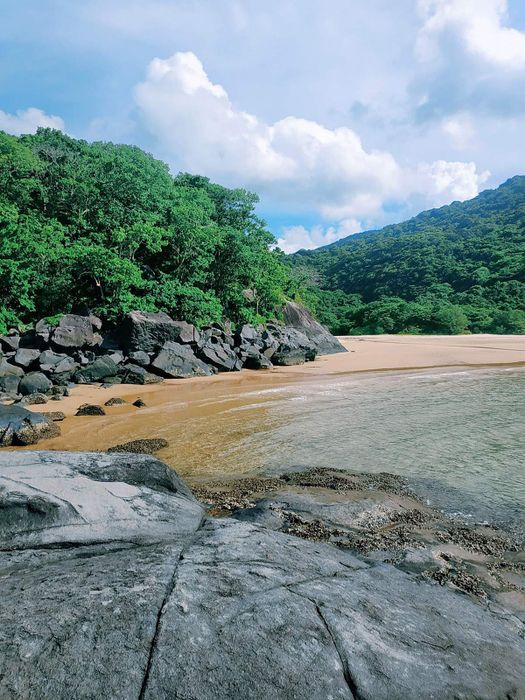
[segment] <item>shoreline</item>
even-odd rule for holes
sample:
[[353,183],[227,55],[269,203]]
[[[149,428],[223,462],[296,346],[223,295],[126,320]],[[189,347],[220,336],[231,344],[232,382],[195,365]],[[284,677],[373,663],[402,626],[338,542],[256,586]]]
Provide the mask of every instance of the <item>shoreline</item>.
[[[341,377],[364,378],[389,375],[424,374],[434,370],[454,372],[515,369],[525,368],[525,336],[357,336],[339,338],[349,352],[321,356],[313,362],[290,367],[223,373],[210,377],[165,380],[162,384],[140,385],[118,384],[105,388],[95,385],[76,385],[68,398],[28,407],[38,413],[61,411],[67,416],[61,425],[62,436],[39,442],[38,450],[105,450],[115,445],[142,438],[166,438],[170,443],[170,448],[161,450],[157,456],[176,469],[187,478],[191,478],[198,464],[196,476],[215,478],[219,475],[213,468],[207,469],[214,462],[214,447],[206,434],[207,424],[220,422],[227,411],[250,409],[264,417],[264,406],[274,394],[296,385],[337,381]],[[105,409],[107,415],[78,417],[74,415],[82,403],[103,405],[108,399],[119,397],[130,403]],[[215,429],[215,439],[226,437],[232,445],[250,434],[240,425],[233,426],[225,420]],[[138,409],[131,405],[139,397],[145,401],[146,407]],[[246,465],[244,475],[258,471]]]

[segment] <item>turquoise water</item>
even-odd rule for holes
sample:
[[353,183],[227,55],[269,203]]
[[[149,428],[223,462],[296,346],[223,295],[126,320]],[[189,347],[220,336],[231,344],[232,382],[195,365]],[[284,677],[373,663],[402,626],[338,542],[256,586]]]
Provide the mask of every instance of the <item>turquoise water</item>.
[[[368,472],[388,471],[407,477],[435,506],[470,519],[509,523],[525,523],[525,371],[513,369],[420,372],[361,376],[351,375],[301,383],[254,393],[252,404],[231,409],[254,425],[241,446],[244,458],[250,453],[263,472],[274,474],[301,467],[328,466]],[[249,414],[260,402],[264,402],[265,420]]]

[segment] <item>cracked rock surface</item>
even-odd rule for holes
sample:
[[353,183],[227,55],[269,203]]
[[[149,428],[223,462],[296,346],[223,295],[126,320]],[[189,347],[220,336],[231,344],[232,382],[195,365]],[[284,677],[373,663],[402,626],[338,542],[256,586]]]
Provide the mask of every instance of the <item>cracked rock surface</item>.
[[92,698],[215,700],[320,699],[520,698],[525,696],[525,643],[519,621],[509,614],[475,603],[466,596],[382,563],[370,563],[328,544],[308,541],[245,522],[205,517],[203,509],[173,470],[148,455],[42,452],[0,453],[0,697],[49,699]]

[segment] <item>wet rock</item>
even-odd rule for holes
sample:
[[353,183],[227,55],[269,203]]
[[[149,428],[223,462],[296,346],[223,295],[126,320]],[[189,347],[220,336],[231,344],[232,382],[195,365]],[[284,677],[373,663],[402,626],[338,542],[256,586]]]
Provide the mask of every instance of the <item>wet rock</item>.
[[82,404],[78,409],[75,415],[78,416],[102,416],[107,415],[103,407],[98,405],[90,404]]
[[103,404],[107,407],[110,407],[118,405],[126,405],[130,403],[124,399],[117,397],[113,397],[109,399]]
[[107,451],[109,453],[124,453],[147,454],[152,454],[160,450],[169,446],[169,444],[167,440],[160,438],[152,438],[150,439],[139,439],[110,447]]
[[50,420],[41,414],[31,412],[19,405],[12,405],[10,406],[0,405],[0,447],[7,447],[13,445],[31,445],[35,444],[40,440],[55,437],[60,434],[58,427],[53,424]]
[[287,302],[283,308],[284,321],[287,326],[295,328],[305,335],[309,340],[313,342],[319,355],[347,352],[343,345],[323,326],[314,318],[310,311],[303,306],[293,302]]
[[160,352],[154,359],[151,364],[154,369],[165,377],[174,378],[185,378],[199,376],[208,376],[212,374],[212,371],[201,359],[197,358],[193,351],[189,346],[174,342],[169,341],[164,343]]
[[137,398],[132,404],[134,406],[138,408],[147,407],[147,405],[141,398]]
[[91,364],[77,371],[75,375],[75,381],[78,383],[87,383],[98,382],[110,377],[116,376],[119,370],[118,367],[112,359],[107,356],[103,356],[98,358]]
[[19,386],[19,393],[24,395],[37,394],[35,393],[45,394],[51,390],[53,385],[47,376],[40,372],[30,372],[21,379]]

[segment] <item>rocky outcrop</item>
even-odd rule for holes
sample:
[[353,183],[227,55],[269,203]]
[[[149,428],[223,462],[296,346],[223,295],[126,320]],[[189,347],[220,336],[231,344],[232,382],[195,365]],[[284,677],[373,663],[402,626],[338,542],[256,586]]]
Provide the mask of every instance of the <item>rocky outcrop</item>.
[[371,700],[437,698],[519,698],[525,690],[524,642],[518,620],[481,606],[467,597],[384,564],[371,563],[326,544],[309,542],[243,522],[209,519],[177,474],[150,456],[22,452],[1,454],[0,564],[3,577],[0,605],[0,698],[139,698],[155,700],[184,697],[200,700],[276,700],[341,698]]
[[333,352],[337,341],[332,337],[305,312],[300,325],[310,333],[312,338],[298,328],[274,323],[256,327],[246,324],[234,331],[229,323],[216,323],[199,329],[187,322],[174,320],[164,313],[130,312],[118,327],[101,336],[102,324],[100,319],[86,311],[82,314],[66,314],[54,328],[45,320],[39,321],[33,329],[21,335],[0,336],[0,399],[15,399],[37,393],[60,397],[71,384],[100,383],[106,386],[118,383],[143,385],[159,382],[166,378],[186,378],[247,369],[253,370],[270,369],[274,366],[295,365],[314,360],[319,352]]
[[296,329],[305,335],[308,339],[314,343],[318,354],[322,355],[335,353],[346,352],[346,350],[343,346],[329,331],[314,318],[310,311],[303,306],[293,302],[287,302],[283,308],[283,313],[285,325]]
[[50,420],[44,415],[32,412],[19,405],[15,405],[7,406],[0,404],[0,447],[8,447],[12,445],[32,445],[38,442],[39,440],[58,436],[60,432],[59,428]]

